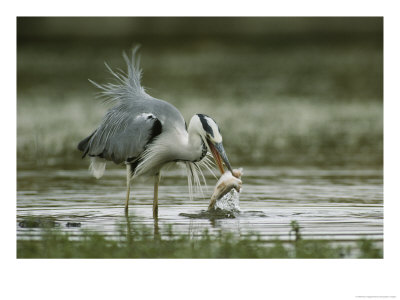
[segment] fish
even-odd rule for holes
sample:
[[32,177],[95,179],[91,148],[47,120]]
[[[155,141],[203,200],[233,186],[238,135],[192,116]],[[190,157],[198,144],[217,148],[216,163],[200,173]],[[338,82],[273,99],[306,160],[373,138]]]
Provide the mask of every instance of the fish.
[[208,208],[209,211],[220,209],[223,210],[229,210],[238,211],[240,210],[239,203],[239,197],[242,187],[242,182],[241,177],[243,174],[243,168],[235,169],[230,172],[228,169],[220,178],[217,183],[212,194]]

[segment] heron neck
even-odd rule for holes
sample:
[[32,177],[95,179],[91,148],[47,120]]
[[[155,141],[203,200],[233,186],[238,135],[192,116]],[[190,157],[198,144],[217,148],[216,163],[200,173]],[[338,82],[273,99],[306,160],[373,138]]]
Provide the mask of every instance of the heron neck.
[[200,135],[197,132],[189,131],[188,134],[187,142],[182,149],[184,160],[191,161],[198,161],[202,158],[203,148],[203,142]]
[[176,149],[179,154],[179,160],[188,161],[199,161],[204,155],[203,142],[201,137],[198,132],[189,125],[188,131],[183,135],[181,135],[182,139],[178,146],[177,144],[178,149]]

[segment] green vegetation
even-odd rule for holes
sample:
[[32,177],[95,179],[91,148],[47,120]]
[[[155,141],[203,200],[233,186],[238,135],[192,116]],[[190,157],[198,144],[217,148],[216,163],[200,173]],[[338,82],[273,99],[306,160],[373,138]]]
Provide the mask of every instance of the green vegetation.
[[[225,146],[234,165],[249,164],[307,164],[311,163],[334,164],[382,165],[383,156],[383,137],[382,104],[373,102],[369,103],[353,102],[345,105],[327,102],[293,101],[271,102],[264,107],[258,102],[246,102],[246,114],[243,114],[243,107],[239,105],[228,105],[229,114],[224,111],[228,108],[224,105],[215,107],[211,101],[201,101],[201,108],[194,102],[185,103],[178,107],[189,120],[190,113],[202,111],[211,115],[219,122],[224,138]],[[77,98],[62,102],[54,102],[42,99],[33,99],[28,103],[18,104],[18,159],[38,166],[49,164],[58,158],[60,163],[77,165],[80,161],[80,154],[76,149],[77,142],[91,132],[100,121],[105,110],[103,106],[99,105],[95,102]]]
[[177,234],[172,231],[172,227],[168,228],[165,233],[152,232],[148,227],[134,228],[128,224],[128,231],[121,230],[121,234],[118,240],[112,240],[101,234],[80,230],[80,240],[72,240],[70,235],[57,229],[43,229],[39,240],[17,240],[17,258],[24,258],[339,258],[354,257],[351,252],[356,251],[359,258],[382,258],[382,250],[374,246],[372,241],[362,240],[353,248],[349,246],[332,245],[329,241],[296,239],[292,242],[284,242],[277,240],[268,242],[262,241],[258,235],[254,234],[245,235],[240,237],[231,233],[220,233],[216,235],[212,235],[207,231],[195,236],[187,234]]

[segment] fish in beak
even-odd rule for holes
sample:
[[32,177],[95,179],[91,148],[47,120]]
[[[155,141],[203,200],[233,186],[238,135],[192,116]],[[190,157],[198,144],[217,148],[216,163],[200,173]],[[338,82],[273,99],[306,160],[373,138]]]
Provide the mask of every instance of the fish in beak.
[[215,161],[221,173],[221,175],[225,173],[223,165],[223,162],[230,172],[233,173],[232,169],[226,154],[222,143],[214,143],[211,141],[207,139],[207,142]]

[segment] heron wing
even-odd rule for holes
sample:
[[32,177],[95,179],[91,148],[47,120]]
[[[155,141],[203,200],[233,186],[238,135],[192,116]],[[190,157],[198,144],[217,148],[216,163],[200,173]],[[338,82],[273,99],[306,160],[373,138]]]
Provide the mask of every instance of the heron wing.
[[135,160],[145,149],[146,145],[150,143],[157,135],[161,133],[162,127],[161,123],[154,114],[144,112],[136,114],[129,113],[124,109],[111,109],[104,118],[102,123],[96,131],[90,136],[85,139],[78,145],[78,149],[84,152],[84,155],[95,156],[118,163]]
[[139,47],[135,47],[132,51],[131,59],[125,53],[124,56],[127,66],[127,72],[115,72],[107,65],[107,67],[115,79],[114,83],[103,84],[103,85],[91,82],[101,90],[101,94],[106,99],[115,105],[106,114],[101,125],[88,137],[80,142],[77,148],[83,152],[83,158],[87,155],[100,157],[119,163],[126,161],[133,162],[135,158],[139,157],[154,137],[161,133],[161,130],[167,131],[171,128],[180,127],[185,131],[185,122],[179,111],[172,105],[167,102],[154,98],[148,95],[140,84],[141,76],[141,70],[139,66],[139,60],[136,54]]

